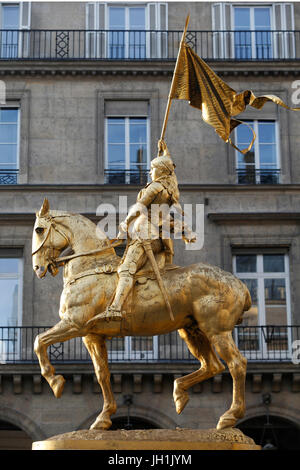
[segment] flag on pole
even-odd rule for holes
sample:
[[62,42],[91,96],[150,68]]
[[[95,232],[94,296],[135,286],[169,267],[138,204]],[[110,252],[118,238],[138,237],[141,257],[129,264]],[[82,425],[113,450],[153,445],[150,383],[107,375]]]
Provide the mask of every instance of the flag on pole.
[[176,69],[174,73],[169,99],[181,99],[189,101],[190,105],[202,111],[202,117],[204,121],[214,127],[216,132],[225,142],[229,142],[234,148],[244,154],[250,150],[255,140],[255,134],[252,128],[249,126],[253,133],[253,139],[247,149],[240,150],[234,145],[229,137],[234,128],[241,124],[246,124],[232,117],[239,114],[245,110],[247,105],[249,105],[257,109],[261,109],[265,103],[270,101],[282,106],[287,109],[298,111],[300,108],[292,108],[288,106],[278,97],[274,95],[265,95],[256,97],[251,90],[246,90],[240,93],[238,93],[217,76],[213,70],[183,41],[178,54]]

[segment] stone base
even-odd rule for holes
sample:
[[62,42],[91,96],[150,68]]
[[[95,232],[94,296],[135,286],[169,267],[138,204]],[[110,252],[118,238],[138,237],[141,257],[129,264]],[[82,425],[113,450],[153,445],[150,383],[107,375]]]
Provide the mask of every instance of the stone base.
[[34,442],[32,446],[32,450],[261,450],[260,446],[256,445],[252,439],[246,436],[239,430],[235,428],[230,428],[219,431],[215,429],[202,430],[192,429],[181,429],[177,428],[174,430],[166,429],[101,431],[95,430],[81,430],[54,436],[46,440]]

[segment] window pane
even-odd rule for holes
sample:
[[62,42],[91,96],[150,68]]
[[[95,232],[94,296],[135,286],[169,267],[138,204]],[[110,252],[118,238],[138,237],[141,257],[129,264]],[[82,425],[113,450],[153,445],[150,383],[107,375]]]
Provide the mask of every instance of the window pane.
[[15,168],[17,161],[17,145],[15,144],[4,145],[6,144],[0,144],[0,165],[2,166],[6,164],[9,166],[13,165]]
[[119,120],[114,122],[113,120],[109,119],[108,122],[108,143],[125,143],[125,121],[121,122]]
[[265,298],[266,304],[272,305],[273,304],[284,303],[284,305],[286,300],[285,287],[285,279],[265,279]]
[[124,168],[125,164],[125,145],[117,144],[109,144],[108,147],[108,164],[109,166],[113,166],[117,168]]
[[109,29],[125,29],[125,8],[110,7],[109,10]]
[[268,8],[254,8],[254,19],[255,23],[254,28],[255,29],[269,30],[271,26],[270,25],[270,9]]
[[141,163],[145,164],[147,160],[147,149],[145,145],[139,144],[132,144],[134,145],[130,145],[130,157],[131,167],[133,170],[133,164],[138,163],[136,164],[141,164]]
[[258,122],[259,138],[259,142],[262,143],[275,143],[276,139],[275,138],[275,123]]
[[0,296],[1,300],[0,309],[0,326],[13,326],[17,324],[18,314],[18,279],[0,279]]
[[285,328],[279,328],[276,326],[288,324],[287,323],[286,294],[285,279],[265,279],[265,305],[266,325],[276,325],[272,331],[269,331],[269,340],[267,344],[269,350],[287,349],[287,336]]
[[[246,154],[244,155],[239,152],[238,155],[238,160],[239,168],[248,165],[255,165],[255,156],[254,151],[250,151]],[[240,146],[238,147],[242,149],[242,147]],[[247,146],[244,146],[244,148],[247,148]]]
[[19,268],[19,260],[15,258],[0,258],[0,273],[11,274],[18,274]]
[[0,122],[6,123],[9,122],[15,122],[15,124],[18,120],[18,109],[14,108],[0,108]]
[[257,295],[257,279],[241,279],[241,281],[245,283],[247,286],[249,290],[251,296],[252,304],[251,309],[244,313],[243,320],[242,326],[253,326],[258,325],[258,313],[257,300],[258,302]]
[[260,159],[260,164],[261,168],[267,168],[271,165],[275,169],[277,164],[276,152],[276,148],[274,144],[261,144],[259,145]]
[[16,143],[17,141],[17,126],[13,124],[0,124],[0,143]]
[[146,119],[142,118],[140,119],[130,119],[130,143],[146,143],[147,141],[147,132]]
[[264,272],[285,272],[284,259],[284,255],[275,255],[269,254],[271,255],[263,255],[263,262]]
[[2,25],[3,29],[7,29],[9,28],[14,29],[18,29],[19,27],[19,6],[12,6],[2,5],[2,14],[3,16],[2,21]]
[[243,273],[248,272],[256,272],[256,255],[237,255],[236,258],[236,272],[239,273],[239,272]]
[[249,30],[250,28],[250,8],[240,8],[236,7],[235,6],[234,11],[235,29],[245,29]]
[[145,29],[145,8],[129,8],[129,19],[130,23],[129,25],[129,29]]
[[252,141],[253,135],[252,131],[250,130],[248,126],[251,126],[249,127],[253,128],[253,122],[247,121],[243,121],[247,124],[243,124],[239,125],[236,129],[237,135],[237,142],[240,143],[248,144]]

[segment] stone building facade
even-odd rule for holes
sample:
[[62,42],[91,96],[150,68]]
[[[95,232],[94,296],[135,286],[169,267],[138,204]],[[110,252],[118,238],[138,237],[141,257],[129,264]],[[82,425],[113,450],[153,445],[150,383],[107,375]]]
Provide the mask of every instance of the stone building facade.
[[[0,73],[1,87],[0,104],[0,257],[1,327],[0,348],[0,447],[5,448],[30,446],[30,442],[61,433],[88,427],[99,413],[103,401],[92,365],[79,339],[71,353],[67,344],[51,346],[51,357],[67,380],[63,396],[57,401],[42,376],[31,346],[39,327],[49,327],[57,323],[62,274],[40,280],[34,274],[31,261],[31,237],[36,212],[46,196],[52,208],[82,214],[96,222],[101,219],[101,205],[110,204],[117,208],[117,219],[122,216],[120,197],[130,206],[146,180],[151,158],[155,157],[180,39],[187,13],[190,17],[187,39],[189,45],[236,91],[251,89],[256,95],[275,94],[291,107],[299,105],[300,7],[299,3],[265,3],[157,2],[153,3],[109,2],[0,2]],[[238,426],[264,445],[269,440],[278,448],[294,448],[299,445],[300,409],[299,402],[300,376],[295,339],[299,339],[300,265],[299,233],[300,165],[298,155],[300,114],[269,103],[261,111],[250,107],[241,116],[257,133],[254,149],[245,159],[219,138],[212,128],[202,121],[201,113],[183,101],[172,101],[166,138],[176,169],[183,204],[199,205],[203,211],[204,244],[200,250],[185,250],[181,241],[176,240],[174,262],[178,265],[206,262],[237,274],[250,287],[254,308],[234,336],[248,359],[246,416]],[[190,390],[190,401],[183,413],[177,416],[172,399],[173,380],[199,367],[188,354],[175,334],[139,342],[128,338],[122,343],[110,343],[111,379],[118,406],[113,426],[186,427],[215,427],[219,416],[230,406],[232,385],[228,370]],[[235,142],[245,147],[252,133],[241,125],[234,135]]]

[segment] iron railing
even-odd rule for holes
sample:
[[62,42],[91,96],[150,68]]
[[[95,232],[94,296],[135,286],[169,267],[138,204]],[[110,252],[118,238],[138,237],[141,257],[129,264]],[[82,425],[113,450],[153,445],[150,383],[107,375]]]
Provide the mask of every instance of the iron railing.
[[105,182],[107,184],[138,184],[145,185],[148,181],[149,170],[142,169],[136,170],[131,170],[109,169],[104,170]]
[[[87,59],[108,60],[175,60],[178,52],[182,31],[165,30],[42,30],[1,30],[0,31],[0,60],[83,60]],[[300,60],[300,31],[291,30],[287,31],[282,30],[246,31],[236,30],[202,31],[187,31],[186,41],[202,59],[221,60],[251,61]]]
[[9,184],[17,184],[18,178],[18,169],[0,169],[0,185]]
[[[185,343],[175,331],[169,334],[153,337],[137,337],[113,338],[107,341],[108,353],[110,362],[161,363],[192,363],[197,361],[190,353]],[[236,343],[240,350],[250,361],[269,362],[292,362],[293,342],[300,339],[300,326],[269,326],[239,326],[234,329],[234,336]],[[0,327],[0,363],[4,364],[37,363],[37,358],[33,350],[34,341],[37,335],[51,327],[10,327]],[[60,342],[49,347],[48,352],[51,362],[63,364],[74,363],[91,363],[90,357],[80,337],[64,342]]]
[[245,169],[237,169],[238,184],[280,184],[280,169],[259,169],[259,170],[251,168],[247,168]]

